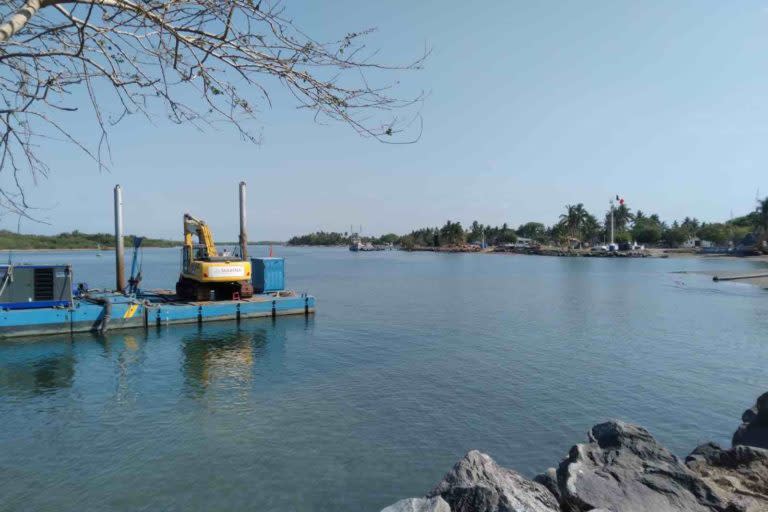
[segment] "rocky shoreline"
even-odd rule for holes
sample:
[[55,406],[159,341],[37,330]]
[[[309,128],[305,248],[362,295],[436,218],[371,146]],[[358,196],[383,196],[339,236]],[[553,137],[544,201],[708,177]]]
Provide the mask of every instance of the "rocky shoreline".
[[764,393],[742,416],[742,423],[734,434],[731,449],[725,449],[713,443],[702,444],[683,460],[674,455],[642,427],[615,420],[593,426],[588,433],[588,442],[575,445],[556,468],[552,468],[530,480],[512,470],[497,465],[490,456],[475,450],[468,452],[425,497],[405,499],[385,508],[381,512],[664,512],[768,512],[768,393]]

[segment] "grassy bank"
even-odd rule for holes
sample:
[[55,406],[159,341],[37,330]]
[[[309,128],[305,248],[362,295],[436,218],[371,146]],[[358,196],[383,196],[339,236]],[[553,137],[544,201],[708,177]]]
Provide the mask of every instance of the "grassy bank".
[[[20,234],[5,230],[0,230],[0,250],[55,250],[78,249],[96,249],[100,247],[106,249],[114,246],[114,238],[113,234],[102,233],[88,234],[77,231],[50,236],[46,235],[38,235]],[[160,239],[144,238],[143,247],[170,247],[179,246],[181,242]],[[125,245],[130,248],[133,243],[133,235],[125,236]]]

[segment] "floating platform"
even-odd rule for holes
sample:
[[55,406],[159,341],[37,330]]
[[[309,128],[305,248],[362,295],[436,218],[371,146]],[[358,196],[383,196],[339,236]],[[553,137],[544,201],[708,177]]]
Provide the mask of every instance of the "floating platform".
[[73,298],[68,305],[27,309],[0,309],[0,338],[83,332],[104,332],[116,329],[159,327],[173,324],[221,321],[237,321],[241,319],[303,314],[307,315],[315,313],[315,297],[305,294],[299,294],[289,291],[259,294],[247,299],[196,302],[178,300],[170,291],[146,291],[135,297],[113,292],[90,292],[85,296]]

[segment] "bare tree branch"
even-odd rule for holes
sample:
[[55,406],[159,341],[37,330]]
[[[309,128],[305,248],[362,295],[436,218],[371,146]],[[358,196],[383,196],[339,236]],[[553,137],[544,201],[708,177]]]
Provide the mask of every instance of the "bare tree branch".
[[[109,156],[109,128],[129,115],[140,114],[150,120],[161,111],[174,123],[187,124],[203,129],[224,123],[234,127],[245,140],[259,142],[248,128],[262,105],[272,107],[270,91],[277,85],[288,90],[300,108],[311,110],[318,121],[328,118],[348,124],[360,134],[387,143],[412,143],[420,137],[422,123],[417,111],[422,95],[404,100],[391,95],[398,82],[381,83],[386,76],[420,68],[428,53],[405,65],[390,65],[379,62],[377,52],[369,51],[364,42],[372,30],[353,32],[331,42],[319,42],[305,34],[286,16],[280,0],[9,0],[0,5],[0,180],[0,208],[26,211],[28,207],[21,176],[46,177],[49,169],[39,155],[42,141],[59,138],[75,144],[103,168]],[[96,143],[79,141],[67,129],[60,116],[81,109],[92,110],[101,135]],[[395,116],[393,111],[407,109],[405,116]]]

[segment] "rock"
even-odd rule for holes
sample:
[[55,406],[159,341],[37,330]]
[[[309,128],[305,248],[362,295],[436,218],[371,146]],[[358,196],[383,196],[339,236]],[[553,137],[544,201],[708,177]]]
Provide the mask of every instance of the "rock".
[[452,512],[559,512],[560,508],[555,496],[542,485],[527,479],[514,471],[498,466],[490,456],[475,450],[466,454],[427,496],[434,497],[441,496],[450,506]]
[[768,450],[749,446],[738,445],[726,451],[714,443],[706,443],[696,448],[686,459],[685,464],[714,488],[719,495],[731,503],[734,509],[749,512],[768,511]]
[[546,472],[538,475],[534,477],[534,481],[544,486],[554,495],[558,502],[561,502],[561,496],[557,481],[557,476],[555,468],[548,468]]
[[641,427],[618,421],[612,421],[596,425],[589,431],[589,443],[576,445],[571,450],[568,457],[561,462],[556,472],[563,510],[577,512],[603,508],[616,512],[651,512],[664,511],[699,512],[726,511],[727,504],[704,479],[692,471],[681,461],[656,441],[648,431]]
[[746,445],[761,448],[768,448],[768,391],[757,398],[756,403],[752,408],[746,410],[742,416],[742,423],[734,434],[732,441],[733,446],[742,445]]
[[381,512],[451,512],[449,505],[440,496],[430,498],[410,498],[401,500],[381,510]]

